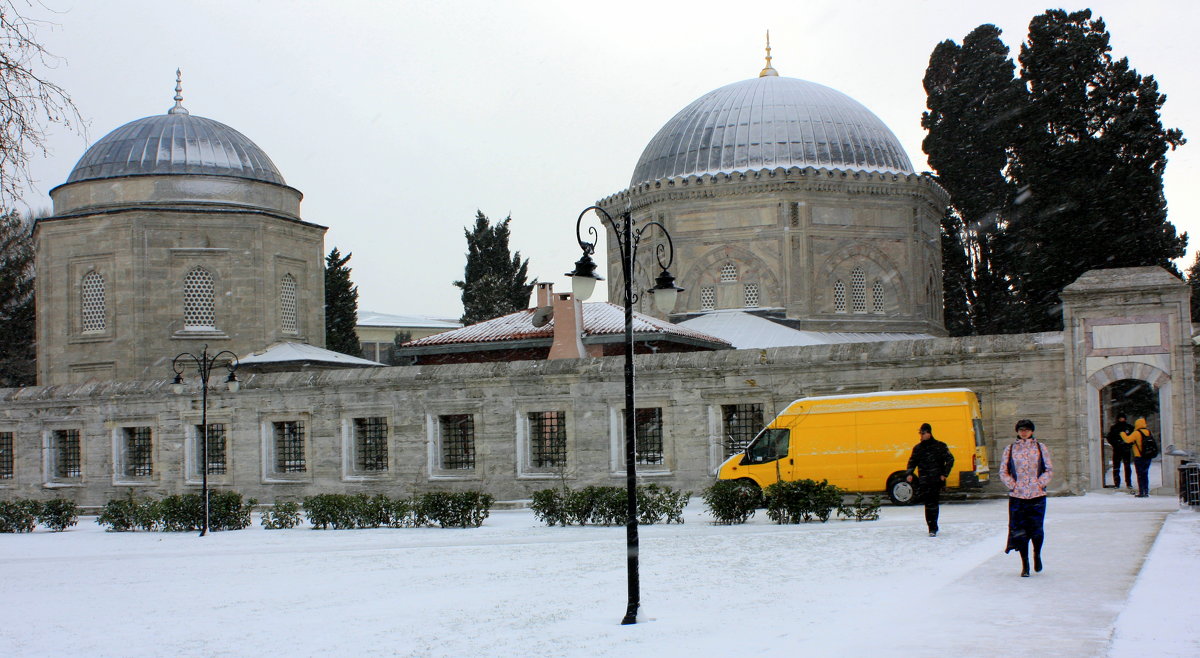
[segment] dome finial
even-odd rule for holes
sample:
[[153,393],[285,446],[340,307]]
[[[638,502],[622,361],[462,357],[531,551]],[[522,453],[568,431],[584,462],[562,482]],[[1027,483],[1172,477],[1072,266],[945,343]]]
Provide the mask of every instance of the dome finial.
[[769,29],[766,32],[766,64],[760,73],[758,77],[778,76],[778,72],[771,66],[771,50],[769,36]]
[[173,98],[175,104],[172,108],[168,110],[168,114],[179,114],[188,115],[189,111],[183,107],[182,102],[183,98],[182,94],[181,77],[181,70],[177,67],[176,76],[175,96]]

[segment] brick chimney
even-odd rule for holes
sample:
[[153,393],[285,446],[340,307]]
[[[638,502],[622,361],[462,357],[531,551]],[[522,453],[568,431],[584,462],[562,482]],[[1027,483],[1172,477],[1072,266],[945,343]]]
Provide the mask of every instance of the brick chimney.
[[539,304],[541,304],[542,286],[544,285],[553,306],[553,340],[548,359],[579,358],[588,355],[582,343],[581,330],[583,326],[582,311],[582,304],[575,299],[573,293],[552,293],[551,284],[539,284]]

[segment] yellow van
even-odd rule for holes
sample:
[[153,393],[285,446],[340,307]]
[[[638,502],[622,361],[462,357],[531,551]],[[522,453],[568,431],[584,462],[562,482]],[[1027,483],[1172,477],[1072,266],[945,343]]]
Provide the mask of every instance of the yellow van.
[[903,505],[914,503],[914,486],[904,478],[912,447],[919,441],[918,429],[923,422],[931,424],[934,436],[948,445],[955,459],[955,470],[947,479],[947,488],[979,486],[988,480],[988,463],[977,396],[969,389],[939,389],[812,397],[795,400],[752,440],[743,453],[733,455],[718,468],[718,479],[749,480],[763,488],[779,480],[820,479],[852,492],[886,492],[894,503]]

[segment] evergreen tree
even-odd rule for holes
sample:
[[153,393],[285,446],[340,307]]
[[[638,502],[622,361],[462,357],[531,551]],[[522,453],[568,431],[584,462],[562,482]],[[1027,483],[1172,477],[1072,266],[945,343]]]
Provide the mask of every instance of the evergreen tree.
[[1193,323],[1200,323],[1200,250],[1198,250],[1192,264],[1187,271],[1187,282],[1190,288],[1191,319]]
[[0,215],[0,388],[32,385],[36,383],[35,301],[34,294],[34,250],[30,226],[15,210]]
[[1071,13],[1051,9],[1031,20],[1028,41],[1020,48],[1021,78],[1029,92],[1028,109],[1023,113],[1021,136],[1013,143],[1012,177],[1022,190],[1017,214],[1012,217],[1013,260],[1021,291],[1031,307],[1026,316],[1026,331],[1054,330],[1062,327],[1058,293],[1087,269],[1158,265],[1177,273],[1171,260],[1183,256],[1187,241],[1168,221],[1162,183],[1167,151],[1185,143],[1181,131],[1162,127],[1159,112],[1165,100],[1152,76],[1143,77],[1131,68],[1127,59],[1113,61],[1107,27],[1087,9]]
[[358,289],[350,279],[351,268],[346,265],[353,254],[342,256],[336,247],[326,256],[325,281],[325,307],[326,349],[357,357],[362,357],[361,345],[356,334]]
[[402,345],[412,339],[412,335],[411,331],[399,331],[394,335],[393,345],[390,351],[387,365],[407,365],[409,360],[397,358]]
[[1014,139],[1025,95],[1020,82],[1014,78],[1014,64],[1000,38],[1001,31],[993,25],[981,25],[966,36],[961,47],[950,39],[941,43],[933,50],[924,80],[929,109],[921,119],[928,133],[922,145],[939,181],[951,196],[951,208],[942,221],[943,278],[946,326],[951,335],[1003,333],[1008,327],[1007,319],[1016,315],[1019,305],[1013,293],[1013,276],[1003,248],[1007,218],[1016,190],[1007,176],[1008,151]]
[[494,225],[481,211],[477,211],[474,230],[464,230],[468,251],[463,280],[453,283],[463,291],[461,296],[464,312],[460,321],[466,326],[528,308],[529,296],[536,282],[527,283],[528,259],[521,260],[520,252],[510,253],[509,242],[511,216]]

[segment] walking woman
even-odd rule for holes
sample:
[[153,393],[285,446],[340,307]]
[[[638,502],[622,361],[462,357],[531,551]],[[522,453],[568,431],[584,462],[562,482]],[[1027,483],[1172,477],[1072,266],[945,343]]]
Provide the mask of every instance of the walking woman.
[[1009,491],[1009,534],[1005,552],[1016,550],[1020,555],[1022,563],[1021,577],[1030,577],[1029,544],[1033,545],[1033,570],[1040,573],[1043,568],[1041,553],[1044,537],[1043,526],[1046,504],[1046,491],[1052,476],[1052,460],[1049,448],[1034,438],[1034,422],[1023,418],[1014,426],[1019,440],[1005,448],[1001,462],[1001,479]]

